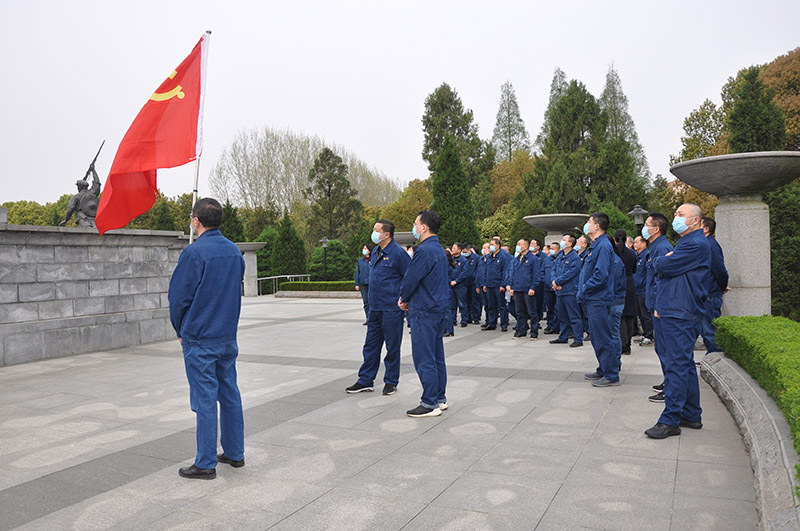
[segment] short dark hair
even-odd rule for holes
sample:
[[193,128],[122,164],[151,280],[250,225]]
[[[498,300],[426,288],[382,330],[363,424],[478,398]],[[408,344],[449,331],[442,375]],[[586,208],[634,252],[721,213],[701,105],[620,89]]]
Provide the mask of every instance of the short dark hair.
[[460,251],[464,250],[464,246],[463,244],[458,242],[454,242],[452,245],[453,246],[458,247],[459,251]]
[[492,236],[491,242],[496,242],[501,245],[502,245],[502,241],[500,237],[498,236],[494,236],[493,238]]
[[205,229],[217,229],[221,225],[222,219],[222,207],[218,201],[212,198],[202,198],[196,202],[192,209],[192,216],[198,219],[199,221]]
[[606,231],[608,230],[610,223],[609,216],[602,212],[595,212],[589,217],[599,226],[601,230]]
[[395,227],[394,223],[389,220],[385,219],[379,219],[376,223],[381,225],[382,231],[390,233],[390,238],[393,238]]
[[420,222],[428,226],[429,231],[433,234],[437,234],[441,226],[441,219],[437,213],[433,210],[429,209],[418,212],[418,216],[420,217]]
[[523,241],[526,242],[526,243],[529,247],[531,243],[531,240],[523,237],[524,238],[519,238]]
[[543,245],[543,244],[542,240],[538,238],[535,238],[529,241],[529,245],[531,241],[536,242],[538,247],[541,249]]
[[648,216],[652,219],[654,224],[659,227],[660,232],[662,235],[666,235],[668,227],[668,222],[667,218],[663,213],[657,212],[653,212]]
[[701,222],[702,222],[702,226],[708,228],[709,230],[710,235],[714,235],[716,227],[716,223],[714,219],[715,218],[707,217],[702,217]]
[[573,248],[576,242],[576,238],[572,235],[568,233],[566,233],[563,236],[570,244]]
[[374,249],[375,245],[374,243],[370,242],[369,242],[365,244],[370,253]]

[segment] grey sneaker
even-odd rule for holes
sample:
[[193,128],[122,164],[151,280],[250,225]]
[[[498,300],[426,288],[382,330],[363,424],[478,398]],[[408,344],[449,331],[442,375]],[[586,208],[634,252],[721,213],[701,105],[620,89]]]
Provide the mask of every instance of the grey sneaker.
[[593,387],[605,387],[620,386],[620,380],[612,381],[608,379],[604,377],[592,382]]
[[596,372],[592,372],[594,373],[585,373],[584,375],[584,379],[587,380],[599,380],[603,377],[602,376]]

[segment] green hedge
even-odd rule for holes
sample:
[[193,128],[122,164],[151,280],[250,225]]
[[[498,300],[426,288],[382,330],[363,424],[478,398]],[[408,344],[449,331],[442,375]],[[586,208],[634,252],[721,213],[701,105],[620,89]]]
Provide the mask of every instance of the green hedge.
[[[715,320],[717,342],[728,357],[734,360],[750,374],[776,403],[790,425],[796,451],[800,454],[800,323],[781,317],[764,316],[758,317],[745,317],[725,316]],[[800,479],[800,464],[797,471]]]
[[280,283],[279,290],[284,291],[355,291],[355,285],[354,281],[298,281],[296,282],[284,282]]

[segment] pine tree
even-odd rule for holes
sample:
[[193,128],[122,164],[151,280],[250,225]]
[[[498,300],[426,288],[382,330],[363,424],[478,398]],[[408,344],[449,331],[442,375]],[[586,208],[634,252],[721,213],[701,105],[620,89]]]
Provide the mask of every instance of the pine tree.
[[154,230],[160,230],[171,231],[175,230],[175,224],[169,209],[169,206],[167,202],[164,198],[158,198],[155,203],[154,208],[155,212],[154,221]]
[[355,271],[356,263],[347,254],[345,247],[341,241],[333,239],[327,243],[327,251],[321,246],[316,247],[312,253],[311,260],[311,264],[309,272],[313,281],[336,281],[353,280]]
[[304,242],[297,233],[293,224],[289,216],[288,210],[284,210],[284,215],[277,228],[278,232],[278,236],[275,242],[275,246],[272,256],[272,269],[273,275],[296,274],[305,274],[307,270],[306,251]]
[[432,209],[438,213],[442,220],[442,224],[438,234],[441,243],[447,245],[457,242],[477,242],[479,234],[475,221],[475,216],[468,183],[454,140],[447,135],[443,142],[441,151],[437,161],[436,170],[433,175],[432,189],[433,199]]
[[517,150],[528,150],[530,146],[530,138],[520,114],[519,108],[513,85],[508,81],[501,86],[501,98],[493,134],[492,142],[501,161],[509,161]]
[[553,108],[566,92],[568,85],[565,74],[559,67],[556,67],[551,84],[548,105],[543,118],[542,128],[536,139],[535,144],[541,150],[550,134],[549,127],[550,119]]
[[730,148],[732,153],[763,151],[774,151],[784,149],[786,142],[786,133],[785,118],[780,108],[772,101],[773,91],[765,88],[759,77],[759,68],[754,66],[744,71],[742,81],[736,93],[732,109],[728,117],[728,126],[730,134]]
[[233,242],[244,242],[245,240],[243,222],[238,218],[237,209],[227,200],[223,206],[222,218],[222,222],[219,229],[223,236]]
[[309,173],[309,187],[305,189],[304,194],[311,203],[311,216],[309,220],[309,231],[312,239],[319,239],[325,237],[332,239],[339,239],[347,236],[354,230],[354,226],[358,221],[362,206],[360,202],[355,198],[357,192],[350,184],[347,178],[348,168],[339,157],[329,148],[324,148],[316,159],[312,168]]

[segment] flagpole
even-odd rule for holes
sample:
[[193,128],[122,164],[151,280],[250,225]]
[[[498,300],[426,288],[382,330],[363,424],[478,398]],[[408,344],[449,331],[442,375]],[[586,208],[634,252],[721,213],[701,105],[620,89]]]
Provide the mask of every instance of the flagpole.
[[[199,169],[200,155],[196,159],[193,191],[192,198],[192,211],[196,203],[198,191]],[[189,244],[192,244],[194,240],[194,232],[191,226],[191,218],[190,220],[190,225]]]

